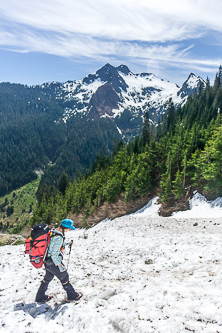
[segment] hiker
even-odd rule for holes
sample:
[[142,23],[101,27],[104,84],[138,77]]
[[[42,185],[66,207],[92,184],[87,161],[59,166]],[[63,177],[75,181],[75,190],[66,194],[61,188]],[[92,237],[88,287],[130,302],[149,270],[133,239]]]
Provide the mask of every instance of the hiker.
[[64,234],[69,230],[74,230],[73,221],[69,219],[64,219],[59,228],[53,230],[53,236],[50,240],[47,254],[44,263],[45,268],[46,272],[44,277],[38,290],[36,297],[36,302],[42,304],[48,301],[53,297],[45,295],[45,293],[51,280],[56,276],[60,281],[64,289],[67,293],[67,302],[78,301],[82,297],[82,293],[77,293],[72,286],[69,281],[69,276],[66,268],[62,262],[63,258],[61,252],[66,245],[70,245],[71,244],[64,241]]

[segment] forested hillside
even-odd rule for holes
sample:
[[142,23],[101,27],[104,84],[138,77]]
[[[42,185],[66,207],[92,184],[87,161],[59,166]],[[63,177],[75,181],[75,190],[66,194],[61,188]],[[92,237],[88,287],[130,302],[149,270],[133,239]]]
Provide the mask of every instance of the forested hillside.
[[[31,88],[21,85],[6,83],[0,84],[0,196],[1,196],[31,181],[37,177],[33,171],[38,167],[43,168],[53,156],[60,145],[63,144],[65,137],[65,125],[56,126],[53,122],[55,116],[61,114],[61,110],[57,106],[50,103],[47,100],[40,92],[39,88]],[[54,137],[55,130],[57,134],[55,141]]]
[[[150,116],[150,122],[156,123],[162,115],[166,113],[169,97],[177,106],[183,104],[194,91],[205,85],[205,81],[191,73],[181,88],[175,84],[163,80],[150,73],[133,74],[127,67],[123,65],[116,67],[106,64],[94,74],[90,74],[81,80],[73,81],[68,81],[64,83],[50,82],[35,86],[27,86],[19,84],[0,83],[0,197],[5,195],[37,178],[37,175],[42,174],[40,188],[44,184],[51,185],[57,190],[59,180],[64,172],[67,176],[69,181],[73,181],[78,174],[82,174],[91,166],[100,150],[107,156],[112,152],[114,140],[118,141],[122,139],[126,142],[134,139],[135,135],[141,135],[143,120],[145,113]],[[150,136],[153,140],[154,130]]]
[[62,117],[64,110],[54,98],[49,88],[41,88],[40,86],[30,87],[18,84],[0,83],[0,197],[30,182],[38,176],[34,173],[40,169],[45,172],[40,183],[52,184],[56,187],[60,176],[65,171],[71,182],[79,172],[82,173],[91,166],[96,157],[97,153],[101,150],[107,155],[112,151],[113,141],[115,137],[119,140],[120,136],[112,120],[106,119],[100,119],[96,121],[71,118],[67,123],[57,120]]
[[121,143],[111,157],[107,158],[100,154],[91,171],[86,176],[81,176],[75,181],[70,184],[65,176],[57,193],[46,185],[39,193],[38,207],[33,214],[32,224],[42,221],[55,223],[65,217],[76,213],[83,212],[86,218],[106,201],[111,202],[117,200],[120,194],[124,193],[126,201],[131,199],[135,200],[148,193],[152,193],[157,189],[162,202],[171,199],[178,200],[184,197],[189,188],[195,189],[209,196],[214,197],[222,195],[222,71],[221,66],[212,87],[207,79],[207,84],[205,89],[201,86],[197,92],[190,98],[184,106],[175,110],[173,103],[169,103],[168,117],[155,129],[150,127],[150,122],[145,119],[142,137],[137,137],[133,143],[125,144]]

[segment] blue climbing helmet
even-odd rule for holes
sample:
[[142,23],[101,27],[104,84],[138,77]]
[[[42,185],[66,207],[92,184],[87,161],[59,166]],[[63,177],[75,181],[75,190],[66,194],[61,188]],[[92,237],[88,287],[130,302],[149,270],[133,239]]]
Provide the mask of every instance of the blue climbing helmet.
[[64,228],[69,228],[70,229],[75,230],[75,227],[73,225],[74,221],[70,219],[66,219],[62,220],[61,226],[66,227]]

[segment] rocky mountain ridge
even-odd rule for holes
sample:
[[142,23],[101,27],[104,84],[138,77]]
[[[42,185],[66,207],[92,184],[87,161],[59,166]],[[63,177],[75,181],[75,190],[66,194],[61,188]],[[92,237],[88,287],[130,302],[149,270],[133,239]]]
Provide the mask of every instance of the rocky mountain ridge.
[[73,117],[85,117],[89,119],[98,119],[103,117],[107,117],[113,119],[119,131],[123,137],[129,138],[136,135],[141,134],[144,113],[148,110],[149,114],[150,122],[157,123],[159,118],[167,112],[167,104],[170,98],[174,102],[175,106],[182,105],[186,102],[188,96],[193,94],[201,85],[205,87],[205,81],[191,72],[188,78],[181,87],[176,84],[160,79],[151,73],[133,74],[126,65],[121,65],[117,67],[106,64],[94,74],[90,74],[81,80],[73,81],[68,81],[63,84],[53,82],[42,85],[43,91],[48,90],[53,91],[53,97],[58,103],[64,107],[64,112],[61,120],[66,123],[69,118]]
[[205,84],[202,79],[191,74],[180,89],[178,85],[160,79],[151,73],[133,74],[125,64],[117,67],[107,64],[94,73],[87,76],[81,80],[63,82],[51,82],[36,86],[30,87],[19,84],[0,83],[0,149],[1,153],[0,166],[0,197],[30,182],[36,178],[36,169],[45,173],[42,177],[41,184],[52,184],[56,187],[59,179],[63,172],[67,174],[70,180],[74,179],[78,172],[83,173],[91,167],[99,152],[102,151],[106,156],[112,153],[114,140],[118,142],[122,139],[126,142],[142,134],[144,114],[148,111],[153,134],[158,120],[164,118],[166,121],[167,103],[171,97],[175,105],[184,104],[188,96]]

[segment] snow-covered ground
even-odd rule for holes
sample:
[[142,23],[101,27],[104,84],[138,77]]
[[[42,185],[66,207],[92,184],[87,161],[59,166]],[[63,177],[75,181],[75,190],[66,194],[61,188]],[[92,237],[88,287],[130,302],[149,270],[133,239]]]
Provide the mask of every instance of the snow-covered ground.
[[[113,332],[136,333],[148,333],[155,332],[164,333],[195,332],[213,333],[222,332],[222,248],[221,244],[222,222],[219,208],[212,205],[208,206],[208,214],[211,210],[211,218],[205,216],[204,205],[210,203],[196,198],[196,206],[191,204],[191,211],[185,213],[190,214],[199,205],[199,216],[180,217],[162,218],[157,216],[158,207],[156,198],[140,212],[110,221],[103,222],[88,230],[77,230],[67,233],[67,238],[74,240],[69,266],[70,280],[76,290],[83,292],[84,296],[78,304],[67,304],[59,306],[65,298],[65,293],[59,282],[55,279],[50,283],[48,293],[55,297],[48,303],[51,307],[47,312],[40,314],[44,307],[34,304],[35,295],[44,274],[44,268],[38,270],[31,266],[27,257],[23,255],[24,245],[0,247],[0,332],[36,333],[78,332],[91,333],[109,333]],[[64,264],[67,264],[68,253],[64,259]]]

